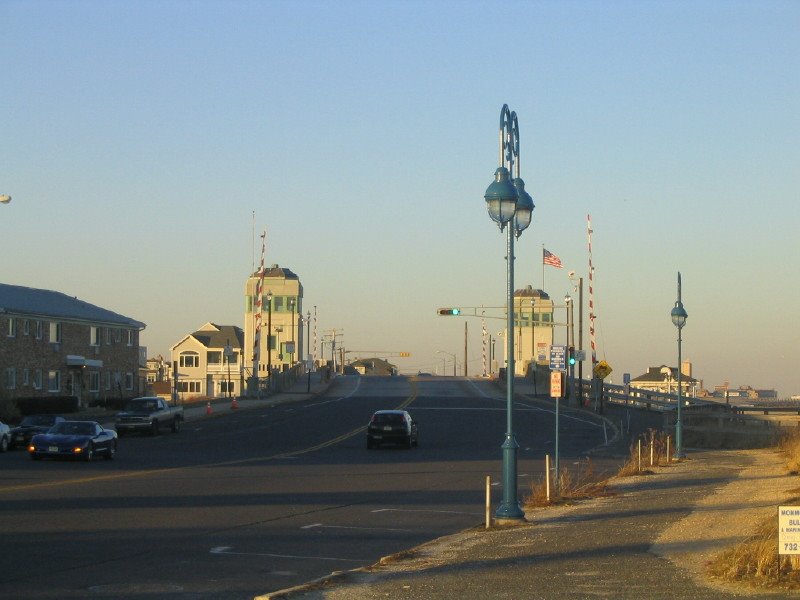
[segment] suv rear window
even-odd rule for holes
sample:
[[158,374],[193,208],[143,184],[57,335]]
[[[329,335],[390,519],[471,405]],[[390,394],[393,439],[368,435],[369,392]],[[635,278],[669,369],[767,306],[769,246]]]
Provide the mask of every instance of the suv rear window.
[[402,414],[377,414],[373,416],[372,422],[379,424],[389,424],[402,423],[404,422],[404,418]]

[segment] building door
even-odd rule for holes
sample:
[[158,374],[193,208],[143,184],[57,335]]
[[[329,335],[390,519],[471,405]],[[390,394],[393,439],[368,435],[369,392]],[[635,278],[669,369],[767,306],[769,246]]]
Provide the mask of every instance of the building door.
[[70,388],[70,395],[77,397],[79,406],[82,406],[82,379],[80,371],[70,370],[69,374],[70,376],[70,380],[69,384]]

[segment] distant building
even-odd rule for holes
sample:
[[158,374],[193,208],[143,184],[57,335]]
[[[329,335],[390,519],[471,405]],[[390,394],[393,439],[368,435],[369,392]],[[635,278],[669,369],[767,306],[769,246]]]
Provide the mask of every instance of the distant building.
[[366,358],[353,361],[350,365],[359,373],[362,375],[371,375],[384,376],[395,375],[397,372],[397,367],[384,359],[378,358]]
[[218,325],[208,322],[198,330],[186,336],[171,348],[172,363],[177,363],[177,390],[180,398],[238,396],[242,394],[242,385],[243,357],[242,348],[244,336],[241,328],[229,325]]
[[743,403],[776,401],[778,397],[777,391],[773,389],[764,389],[758,390],[748,386],[741,386],[738,388],[729,388],[727,382],[722,385],[714,387],[714,391],[711,395],[712,398],[728,403],[739,404]]
[[[678,388],[678,371],[677,367],[670,367],[663,365],[659,367],[649,367],[646,373],[630,380],[631,387],[647,390],[668,393],[673,393],[677,394]],[[681,380],[680,384],[682,396],[696,396],[701,386],[701,382],[691,376],[692,370],[691,365],[688,361],[684,361],[681,371]]]
[[[256,292],[260,276],[259,271],[253,274],[247,279],[245,287],[244,340],[244,362],[245,378],[253,376],[253,368],[257,358],[257,376],[262,379],[267,377],[269,360],[273,369],[285,369],[304,359],[303,288],[298,276],[289,269],[274,264],[264,270],[262,294],[263,304],[259,304]],[[260,343],[257,353],[255,346],[255,333],[256,315],[259,315],[260,331]],[[267,300],[271,295],[271,302]]]
[[[526,375],[529,365],[534,362],[538,364],[549,364],[550,351],[554,337],[554,305],[548,294],[542,290],[533,288],[529,284],[526,288],[516,290],[514,294],[514,323],[515,375]],[[507,345],[506,341],[507,328],[503,329],[503,338],[495,341],[503,347],[502,355],[507,362]]]
[[144,381],[140,381],[139,371],[144,368],[144,361],[140,359],[139,334],[145,327],[144,323],[56,291],[4,284],[0,284],[0,365],[2,381],[1,394],[11,398],[69,395],[78,397],[82,405],[108,397],[134,397],[144,388]]

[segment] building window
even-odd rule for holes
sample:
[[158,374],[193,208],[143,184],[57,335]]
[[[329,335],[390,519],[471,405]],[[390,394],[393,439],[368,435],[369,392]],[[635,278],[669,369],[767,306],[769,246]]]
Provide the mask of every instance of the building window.
[[220,393],[235,393],[235,382],[231,381],[221,381],[220,384]]
[[99,392],[100,382],[100,375],[98,371],[94,371],[89,373],[89,392]]
[[16,319],[13,317],[9,317],[8,320],[8,337],[16,337]]
[[134,330],[127,330],[127,346],[130,346],[129,347],[134,345]]
[[273,298],[273,310],[275,311],[279,311],[283,310],[284,298],[285,297],[280,296],[276,296],[274,297]]
[[23,321],[23,334],[27,337],[30,333],[30,323],[27,319]]
[[6,389],[12,390],[16,388],[16,373],[15,368],[6,368]]
[[201,381],[178,381],[178,391],[181,392],[196,393],[200,393],[201,387]]
[[34,389],[39,390],[42,388],[42,370],[37,368],[34,372],[33,385]]
[[223,355],[223,362],[226,364],[238,364],[239,356],[239,351],[233,351],[228,355]]
[[108,328],[105,328],[105,341],[106,345],[110,345],[112,341],[112,332],[110,327],[106,327]]
[[207,363],[210,365],[218,365],[222,364],[222,352],[218,351],[208,351],[207,354]]
[[199,367],[199,354],[192,352],[188,352],[180,354],[179,367]]
[[121,330],[118,328],[114,328],[114,342],[118,344],[121,340]]
[[35,337],[38,341],[42,339],[42,323],[40,320],[36,320],[38,321],[35,321]]
[[131,372],[127,372],[126,374],[125,372],[125,389],[128,390],[132,390],[133,388],[133,375]]
[[60,371],[56,370],[52,370],[48,372],[48,391],[53,392],[59,392],[61,388],[60,377]]
[[61,343],[61,324],[58,322],[50,322],[49,327],[49,341],[52,343]]
[[101,343],[101,327],[91,326],[90,329],[90,346],[99,346]]

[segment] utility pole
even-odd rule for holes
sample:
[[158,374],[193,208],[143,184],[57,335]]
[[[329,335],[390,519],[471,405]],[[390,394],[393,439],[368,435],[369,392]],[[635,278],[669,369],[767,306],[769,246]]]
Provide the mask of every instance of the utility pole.
[[465,322],[464,343],[464,377],[468,377],[468,370],[467,366],[468,358],[468,324],[469,323]]

